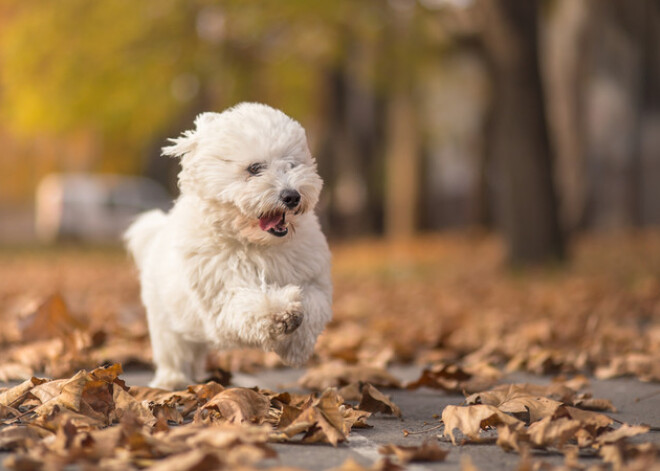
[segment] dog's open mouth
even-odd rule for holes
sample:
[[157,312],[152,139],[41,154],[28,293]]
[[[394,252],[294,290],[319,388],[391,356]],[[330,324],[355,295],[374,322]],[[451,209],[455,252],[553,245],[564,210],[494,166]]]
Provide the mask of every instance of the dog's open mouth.
[[288,232],[288,226],[286,222],[286,212],[276,212],[274,213],[268,214],[259,218],[259,225],[261,229],[277,237],[281,237],[285,236]]

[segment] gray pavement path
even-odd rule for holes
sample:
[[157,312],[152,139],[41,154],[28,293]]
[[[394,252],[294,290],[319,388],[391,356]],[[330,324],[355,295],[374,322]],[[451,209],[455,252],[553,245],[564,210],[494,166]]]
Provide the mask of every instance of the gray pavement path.
[[[390,416],[374,415],[368,421],[374,428],[353,430],[347,443],[334,447],[325,445],[274,444],[279,457],[262,462],[264,467],[279,466],[292,466],[312,470],[323,470],[338,466],[349,457],[366,466],[383,457],[378,452],[379,447],[388,443],[414,445],[429,439],[435,440],[440,430],[423,431],[429,427],[426,423],[438,423],[433,414],[440,415],[446,405],[459,405],[464,397],[426,389],[416,391],[384,390],[401,409],[403,414],[402,420]],[[595,397],[610,399],[619,411],[609,414],[613,419],[632,424],[648,424],[660,430],[660,384],[640,382],[634,379],[625,378],[604,381],[591,379],[589,389]],[[516,469],[520,459],[519,455],[506,452],[494,444],[482,444],[454,446],[447,442],[440,442],[441,446],[451,450],[445,462],[407,465],[408,470],[460,469],[461,458],[467,454],[479,470],[503,470]],[[303,370],[285,369],[264,371],[254,375],[234,374],[233,385],[249,387],[256,386],[275,390],[293,390]],[[152,373],[148,371],[129,371],[122,376],[129,385],[146,385],[151,378]],[[548,383],[550,378],[521,374],[514,374],[506,377],[504,382],[524,382],[540,384]],[[396,376],[405,381],[416,379],[421,371],[416,367],[400,367],[389,370]],[[535,456],[553,464],[562,464],[563,455],[544,452],[538,452]],[[654,431],[644,436],[642,440],[660,443],[660,432]],[[586,456],[584,460],[585,464],[596,464],[595,460]],[[404,436],[404,429],[416,433]],[[6,457],[7,453],[0,453],[0,462]]]

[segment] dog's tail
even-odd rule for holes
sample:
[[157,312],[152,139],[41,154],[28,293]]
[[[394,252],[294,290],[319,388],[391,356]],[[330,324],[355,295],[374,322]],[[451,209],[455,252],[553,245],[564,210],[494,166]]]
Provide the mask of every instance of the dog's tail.
[[131,225],[124,234],[123,239],[129,251],[133,257],[139,269],[141,269],[149,247],[153,240],[156,233],[164,224],[167,215],[160,210],[156,209],[141,214]]

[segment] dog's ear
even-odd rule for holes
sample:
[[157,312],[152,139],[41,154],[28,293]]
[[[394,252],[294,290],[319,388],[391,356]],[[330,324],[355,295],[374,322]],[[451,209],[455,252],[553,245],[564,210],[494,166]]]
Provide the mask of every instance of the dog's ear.
[[198,139],[197,134],[206,127],[220,115],[218,113],[210,112],[205,112],[198,115],[195,120],[196,130],[185,131],[180,138],[168,139],[174,144],[162,148],[162,154],[175,157],[182,157],[191,152],[196,148]]
[[167,156],[178,157],[182,157],[196,149],[197,141],[196,131],[191,130],[183,132],[182,137],[167,139],[173,144],[162,148],[162,154]]
[[198,130],[202,129],[212,122],[216,120],[220,113],[210,112],[203,112],[198,115],[195,120],[195,124],[197,129]]

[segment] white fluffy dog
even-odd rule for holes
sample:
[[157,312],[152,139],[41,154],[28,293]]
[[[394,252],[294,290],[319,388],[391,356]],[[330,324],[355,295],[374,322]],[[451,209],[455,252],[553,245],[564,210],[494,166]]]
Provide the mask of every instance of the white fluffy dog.
[[188,385],[203,372],[206,349],[210,346],[221,349],[248,346],[276,352],[287,364],[300,365],[312,355],[317,337],[331,317],[330,251],[314,211],[322,185],[301,124],[279,111],[262,104],[243,103],[221,113],[202,113],[195,120],[196,129],[186,132],[163,150],[163,154],[182,158],[179,178],[180,196],[169,214],[156,210],[141,215],[126,232],[125,239],[140,271],[142,301],[146,307],[156,373],[151,386],[172,389]]

